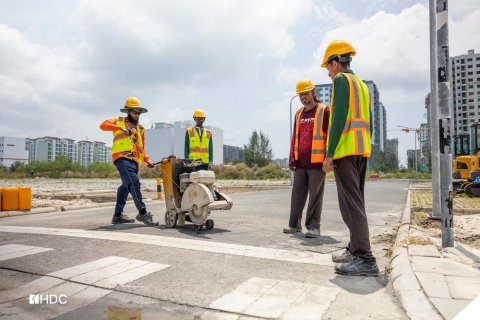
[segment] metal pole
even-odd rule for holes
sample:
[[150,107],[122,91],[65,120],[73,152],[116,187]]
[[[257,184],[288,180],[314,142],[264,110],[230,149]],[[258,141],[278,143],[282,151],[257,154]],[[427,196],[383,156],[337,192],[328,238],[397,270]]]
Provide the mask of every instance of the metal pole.
[[448,28],[448,0],[437,0],[436,14],[437,32],[438,92],[438,104],[439,146],[440,172],[442,173],[440,176],[441,222],[442,240],[442,247],[454,247],[453,221],[453,210],[452,194],[453,190],[452,181],[452,141],[451,137],[452,127],[452,114],[450,84],[449,47]]
[[440,172],[439,157],[438,153],[439,147],[438,120],[437,93],[438,89],[437,84],[437,63],[436,59],[437,45],[436,20],[436,0],[429,0],[430,33],[430,101],[429,106],[430,146],[431,165],[432,175],[432,212],[429,218],[436,219],[441,219],[440,182]]
[[415,174],[414,181],[417,182],[418,163],[418,159],[417,146],[417,129],[414,130],[415,134],[415,158],[414,156],[415,162],[415,167],[414,165],[415,170]]
[[[294,98],[298,96],[298,94],[292,97],[290,101],[290,136],[288,141],[291,141],[293,132],[292,131],[292,102]],[[290,185],[293,186],[293,173],[291,170],[290,177],[291,177],[290,181]]]

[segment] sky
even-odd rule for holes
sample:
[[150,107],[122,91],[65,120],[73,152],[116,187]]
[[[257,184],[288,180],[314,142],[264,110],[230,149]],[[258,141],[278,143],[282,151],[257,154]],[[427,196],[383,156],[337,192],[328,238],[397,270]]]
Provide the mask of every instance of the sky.
[[[376,83],[387,112],[388,138],[398,138],[401,163],[406,164],[406,150],[414,148],[414,136],[398,130],[398,126],[417,127],[426,120],[425,97],[429,90],[429,28],[428,1],[398,0],[261,0],[190,0],[178,1],[132,0],[73,1],[63,0],[1,0],[0,6],[0,94],[2,117],[0,136],[27,137],[53,136],[78,140],[87,139],[111,143],[111,133],[100,131],[99,124],[105,119],[121,115],[120,110],[128,96],[137,96],[150,111],[141,116],[141,122],[148,128],[152,123],[190,120],[194,109],[201,108],[207,112],[206,124],[224,129],[224,144],[244,146],[253,130],[260,130],[269,135],[275,158],[287,157],[289,149],[289,105],[299,79],[308,78],[317,84],[332,82],[320,65],[329,41],[339,39],[349,40],[357,52],[351,68],[362,78]],[[478,0],[457,0],[449,2],[449,36],[451,56],[466,54],[470,48],[480,53],[480,6]],[[300,107],[299,99],[293,99],[293,109]],[[147,150],[156,146],[147,143]]]

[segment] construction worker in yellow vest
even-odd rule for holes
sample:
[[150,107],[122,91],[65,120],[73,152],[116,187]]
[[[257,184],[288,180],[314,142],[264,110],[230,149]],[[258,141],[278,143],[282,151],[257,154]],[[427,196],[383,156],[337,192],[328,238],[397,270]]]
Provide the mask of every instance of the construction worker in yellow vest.
[[296,86],[296,91],[303,105],[296,113],[290,151],[289,164],[290,169],[294,171],[294,175],[291,199],[291,206],[289,223],[289,227],[284,229],[283,232],[289,234],[300,232],[302,231],[301,219],[308,195],[309,200],[305,220],[305,225],[307,229],[304,237],[311,238],[315,238],[320,236],[320,221],[323,202],[323,198],[325,183],[325,173],[322,169],[322,165],[325,158],[329,115],[329,107],[322,104],[316,94],[314,84],[309,79],[299,80]]
[[138,175],[139,164],[146,163],[149,167],[153,167],[153,164],[145,149],[144,127],[138,123],[141,114],[149,111],[143,107],[141,101],[135,97],[131,97],[126,100],[125,105],[120,111],[127,113],[127,117],[117,117],[106,120],[100,125],[100,129],[106,131],[112,131],[113,135],[112,156],[112,160],[118,171],[123,184],[118,188],[115,211],[112,220],[112,224],[129,223],[133,223],[136,219],[131,219],[126,215],[122,213],[129,193],[130,193],[138,211],[137,220],[151,226],[160,225],[147,210],[142,198],[141,187]]
[[195,127],[187,128],[185,136],[185,145],[184,152],[185,158],[195,160],[201,160],[202,165],[194,167],[196,171],[201,170],[209,170],[213,161],[213,147],[212,132],[203,127],[206,117],[206,113],[201,109],[196,109],[193,114],[193,118],[195,122]]
[[338,199],[342,217],[350,232],[350,241],[345,250],[332,253],[332,260],[338,263],[335,267],[335,272],[345,275],[353,275],[376,276],[379,272],[376,260],[372,253],[369,236],[369,229],[365,207],[364,189],[367,166],[367,162],[371,152],[371,130],[370,97],[368,87],[350,68],[351,57],[356,55],[356,51],[349,42],[342,40],[337,40],[330,43],[326,49],[321,67],[328,69],[328,74],[333,82],[328,139],[327,140],[327,154],[323,166],[326,172],[333,170],[337,187]]

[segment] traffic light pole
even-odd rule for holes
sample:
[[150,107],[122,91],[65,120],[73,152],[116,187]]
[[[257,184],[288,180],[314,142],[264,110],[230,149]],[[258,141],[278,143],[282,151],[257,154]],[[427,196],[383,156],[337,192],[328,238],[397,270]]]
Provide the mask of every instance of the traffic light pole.
[[438,132],[439,152],[440,201],[442,244],[443,248],[454,246],[453,217],[453,203],[452,198],[453,194],[452,175],[452,134],[453,128],[450,85],[449,47],[448,30],[448,0],[436,0],[436,27],[437,37],[436,52],[437,60],[438,108],[437,120],[438,125],[437,132]]

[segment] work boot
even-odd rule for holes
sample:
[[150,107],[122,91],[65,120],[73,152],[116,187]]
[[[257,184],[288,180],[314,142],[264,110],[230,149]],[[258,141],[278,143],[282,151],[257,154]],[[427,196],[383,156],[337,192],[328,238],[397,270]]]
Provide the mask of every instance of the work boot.
[[112,219],[112,224],[119,224],[128,223],[132,223],[136,220],[135,219],[131,219],[127,216],[123,214],[119,215],[114,215]]
[[140,213],[136,216],[136,220],[140,222],[142,222],[146,225],[151,226],[158,226],[159,224],[159,222],[154,220],[152,214],[149,212],[144,213],[146,214],[140,214]]
[[335,265],[334,269],[336,273],[343,275],[354,276],[378,276],[379,272],[378,266],[377,266],[376,262],[368,262],[358,257],[356,257],[349,262],[347,262]]
[[355,256],[347,249],[345,249],[345,250],[332,253],[332,261],[336,263],[343,263],[348,262],[354,259]]
[[310,229],[305,233],[305,237],[308,238],[316,238],[320,237],[320,233],[319,229]]
[[291,234],[298,233],[302,231],[302,228],[300,227],[288,227],[290,228],[285,228],[283,229],[283,233],[287,234]]

